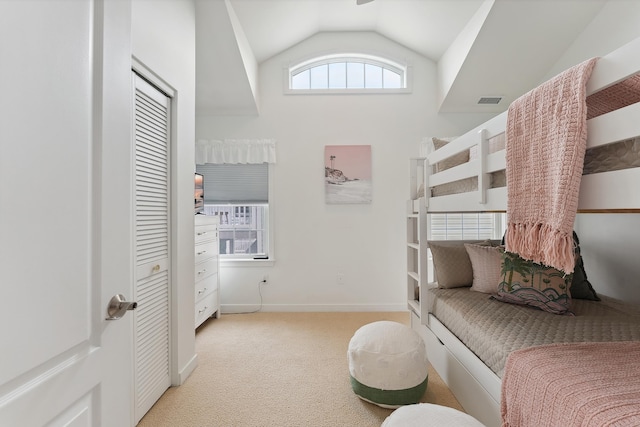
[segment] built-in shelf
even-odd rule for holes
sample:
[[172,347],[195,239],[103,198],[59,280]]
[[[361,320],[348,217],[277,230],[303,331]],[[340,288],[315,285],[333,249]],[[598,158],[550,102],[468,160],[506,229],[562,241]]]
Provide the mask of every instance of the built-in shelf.
[[415,158],[410,160],[410,182],[409,191],[412,199],[407,202],[406,227],[407,233],[407,296],[408,308],[421,318],[421,307],[419,299],[421,289],[427,284],[427,240],[426,217],[426,198],[419,192],[423,191],[425,180],[425,158]]

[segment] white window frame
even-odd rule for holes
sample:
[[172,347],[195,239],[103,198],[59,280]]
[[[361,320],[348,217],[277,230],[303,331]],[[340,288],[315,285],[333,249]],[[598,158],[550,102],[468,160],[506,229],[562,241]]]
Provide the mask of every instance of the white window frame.
[[[326,94],[394,94],[411,93],[412,81],[412,67],[408,64],[402,64],[396,61],[380,56],[358,53],[337,53],[314,57],[285,67],[283,72],[284,78],[283,88],[285,94],[293,95]],[[366,88],[314,89],[292,89],[292,79],[295,74],[311,69],[315,67],[335,63],[344,63],[347,62],[356,62],[380,67],[394,72],[400,74],[403,88]]]
[[268,167],[268,188],[267,217],[268,228],[267,232],[268,246],[268,259],[256,259],[247,257],[241,258],[236,255],[232,255],[226,256],[220,255],[220,261],[221,267],[267,267],[275,265],[275,251],[274,238],[275,234],[274,195],[274,170],[275,164],[269,162]]

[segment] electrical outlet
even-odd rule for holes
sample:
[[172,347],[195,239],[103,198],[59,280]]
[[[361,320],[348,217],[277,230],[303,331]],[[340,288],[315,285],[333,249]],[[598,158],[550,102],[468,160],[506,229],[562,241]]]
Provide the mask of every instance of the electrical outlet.
[[267,284],[268,282],[268,275],[265,274],[263,277],[262,282],[263,284]]

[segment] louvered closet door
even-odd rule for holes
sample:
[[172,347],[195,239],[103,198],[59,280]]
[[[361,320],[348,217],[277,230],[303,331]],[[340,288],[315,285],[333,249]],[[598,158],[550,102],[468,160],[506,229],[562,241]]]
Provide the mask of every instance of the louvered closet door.
[[136,188],[135,192],[136,204],[135,220],[136,290],[135,300],[139,303],[135,318],[135,419],[137,423],[166,390],[170,386],[169,365],[169,299],[170,291],[169,232],[170,228],[169,207],[169,135],[170,99],[135,74],[135,92]]

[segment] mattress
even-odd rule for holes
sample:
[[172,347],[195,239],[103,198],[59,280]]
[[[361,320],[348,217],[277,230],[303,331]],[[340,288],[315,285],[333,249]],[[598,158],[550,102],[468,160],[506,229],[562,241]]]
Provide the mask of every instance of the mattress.
[[562,316],[523,306],[509,304],[494,300],[487,294],[471,291],[467,288],[443,289],[431,288],[427,299],[429,311],[497,375],[502,377],[507,356],[511,351],[540,345],[569,342],[589,342],[640,341],[640,309],[626,305],[605,297],[603,301],[573,300],[571,305],[576,316]]
[[583,175],[587,175],[597,173],[631,168],[636,167],[640,167],[640,137],[639,137],[593,148],[586,150]]

